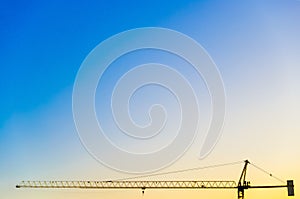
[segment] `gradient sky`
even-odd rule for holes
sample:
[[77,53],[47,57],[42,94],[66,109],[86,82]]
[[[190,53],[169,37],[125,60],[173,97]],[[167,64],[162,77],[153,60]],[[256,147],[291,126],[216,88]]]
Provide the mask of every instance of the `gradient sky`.
[[[170,28],[181,32],[195,39],[205,48],[217,65],[223,78],[226,90],[227,102],[227,112],[222,136],[214,150],[203,161],[197,158],[200,149],[197,141],[178,162],[162,171],[167,171],[248,159],[285,180],[294,178],[296,186],[296,199],[299,188],[300,178],[300,55],[300,1],[295,0],[195,1],[127,1],[87,1],[83,3],[52,0],[54,1],[1,1],[0,12],[1,38],[0,119],[0,188],[1,198],[7,199],[94,198],[142,198],[139,190],[123,191],[37,190],[18,190],[13,187],[21,180],[104,180],[121,178],[131,176],[108,169],[91,157],[83,147],[76,132],[72,116],[72,89],[76,74],[82,62],[89,52],[102,41],[115,34],[128,29],[151,26]],[[157,191],[147,190],[144,198],[236,198],[236,191]],[[169,179],[204,179],[237,180],[243,165],[216,169],[163,177]],[[250,190],[246,192],[246,198],[288,198],[286,190]],[[248,177],[252,184],[278,184],[279,182],[250,167]],[[207,103],[207,99],[203,97],[203,107]]]

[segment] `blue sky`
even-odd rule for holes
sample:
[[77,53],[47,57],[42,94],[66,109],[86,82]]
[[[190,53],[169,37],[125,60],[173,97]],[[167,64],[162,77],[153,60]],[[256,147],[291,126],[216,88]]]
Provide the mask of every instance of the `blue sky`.
[[[239,160],[248,157],[275,170],[283,176],[293,177],[300,181],[299,164],[299,147],[300,77],[300,38],[300,1],[295,0],[237,1],[171,1],[96,1],[76,2],[55,0],[51,1],[2,1],[0,8],[0,52],[1,56],[0,93],[0,158],[0,174],[7,182],[0,182],[0,191],[7,198],[21,198],[22,194],[11,187],[20,180],[31,178],[56,179],[98,179],[95,173],[116,178],[125,175],[113,172],[100,165],[85,151],[78,138],[72,117],[72,88],[78,69],[88,53],[102,41],[119,32],[134,28],[153,26],[170,28],[188,35],[203,45],[218,66],[225,84],[227,99],[227,114],[223,134],[215,150],[203,162],[191,160],[199,150],[198,146],[192,147],[186,158],[179,162],[178,167],[190,167],[205,163],[209,164]],[[29,198],[73,197],[72,195],[40,192],[36,195],[26,192]],[[105,193],[108,199],[117,196]],[[200,196],[192,193],[191,198]],[[134,197],[129,193],[128,198]],[[277,158],[282,160],[279,164]]]
[[[267,42],[268,46],[277,45],[277,38],[289,28],[299,29],[292,21],[299,18],[294,12],[288,13],[289,9],[297,10],[297,1],[272,1],[267,1],[263,3],[253,2],[234,3],[234,1],[223,3],[216,1],[209,2],[205,1],[200,2],[192,1],[175,1],[171,4],[160,1],[153,1],[147,3],[108,1],[94,1],[83,3],[72,3],[56,1],[46,2],[36,2],[8,1],[2,2],[1,21],[1,50],[3,70],[1,81],[1,94],[6,96],[1,97],[1,126],[15,112],[26,112],[47,102],[58,92],[69,86],[73,83],[77,70],[87,53],[103,40],[112,35],[125,30],[138,27],[163,25],[187,32],[196,37],[202,36],[199,42],[209,50],[210,46],[217,45],[224,48],[238,45],[249,44],[247,40],[255,38],[256,42]],[[265,39],[264,29],[273,28],[269,30],[271,42]],[[194,12],[185,11],[185,9],[195,10],[199,7],[203,8]],[[251,46],[247,45],[247,49],[257,47],[254,42]],[[183,25],[180,20],[190,17]],[[171,17],[179,19],[169,22]],[[292,36],[296,37],[295,32],[289,32]],[[279,15],[285,15],[286,19],[282,19]],[[191,18],[197,14],[198,19]],[[224,57],[228,52],[222,51]],[[274,26],[277,21],[280,26]],[[204,39],[209,36],[214,39]],[[193,34],[196,30],[198,34]]]
[[2,103],[1,124],[11,116],[13,112],[28,111],[48,101],[58,92],[72,84],[79,66],[86,55],[93,48],[100,42],[108,37],[121,31],[137,27],[150,26],[158,25],[158,21],[166,17],[187,3],[174,2],[170,5],[161,3],[161,1],[152,1],[148,3],[108,1],[94,1],[83,3],[76,3],[56,1],[38,2],[6,1],[2,7],[1,22],[2,29],[1,33],[2,43],[1,47],[2,61],[2,65],[5,66],[5,75],[1,79],[1,87],[2,93],[9,94],[2,98]]

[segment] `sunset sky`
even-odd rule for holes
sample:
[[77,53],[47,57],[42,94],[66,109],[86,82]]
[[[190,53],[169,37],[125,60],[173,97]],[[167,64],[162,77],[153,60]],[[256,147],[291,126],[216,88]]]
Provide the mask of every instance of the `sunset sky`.
[[[237,198],[237,190],[147,190],[143,197],[140,190],[80,190],[16,189],[15,185],[24,180],[102,180],[117,179],[135,176],[130,174],[113,170],[103,165],[89,154],[81,142],[73,120],[72,105],[72,90],[77,73],[84,59],[99,43],[116,34],[130,29],[146,27],[161,27],[176,30],[192,38],[204,47],[217,66],[223,80],[226,96],[226,115],[221,136],[214,149],[206,157],[198,159],[204,136],[198,136],[185,154],[173,164],[156,172],[165,172],[196,167],[239,161],[247,159],[283,180],[294,179],[296,199],[300,188],[300,29],[300,0],[262,0],[224,1],[219,0],[129,1],[108,0],[79,2],[75,1],[7,1],[1,1],[0,10],[1,35],[0,123],[0,199],[82,199],[103,198],[107,199],[126,198],[171,198]],[[101,111],[110,107],[105,103],[106,91],[113,89],[113,84],[123,73],[119,65],[133,65],[150,62],[169,63],[179,70],[185,64],[163,52],[150,51],[131,54],[115,63],[107,71],[102,84],[97,88],[96,101],[97,116],[105,121],[104,126],[111,129],[108,116]],[[239,165],[148,178],[144,180],[238,180],[243,166]],[[136,93],[136,104],[132,105],[132,114],[138,124],[147,124],[147,117],[141,116],[153,101],[159,100],[173,111],[170,115],[176,121],[175,99],[158,89],[157,96],[150,99],[145,93]],[[188,68],[181,71],[194,87],[199,98],[200,120],[200,130],[207,129],[211,112],[209,94],[201,77],[196,75]],[[257,199],[270,198],[275,199],[288,198],[286,188],[278,189],[246,190],[246,199]],[[254,185],[276,185],[282,183],[249,165],[248,179]],[[126,145],[126,141],[117,136],[112,132],[111,137],[119,143]],[[133,150],[127,142],[128,150]]]

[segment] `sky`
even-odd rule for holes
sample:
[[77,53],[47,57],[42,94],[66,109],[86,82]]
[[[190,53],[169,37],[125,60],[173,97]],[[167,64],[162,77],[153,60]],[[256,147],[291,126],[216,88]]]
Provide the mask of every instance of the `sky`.
[[[161,27],[178,31],[192,38],[203,46],[218,68],[224,83],[226,98],[226,115],[221,136],[213,150],[205,157],[199,160],[199,153],[205,137],[202,133],[179,159],[157,172],[162,172],[243,160],[247,159],[284,180],[294,179],[296,199],[300,181],[300,133],[300,38],[300,0],[268,0],[222,1],[218,0],[206,1],[135,1],[93,1],[77,2],[53,0],[55,1],[1,1],[0,24],[0,50],[1,54],[0,103],[0,174],[1,178],[0,187],[1,198],[7,199],[64,198],[142,198],[140,190],[122,190],[118,191],[106,190],[50,190],[14,189],[15,185],[22,180],[102,180],[132,177],[133,175],[111,169],[100,163],[88,152],[78,136],[73,118],[72,105],[72,93],[75,80],[81,65],[90,52],[100,43],[114,35],[130,29],[148,27]],[[208,127],[211,114],[211,100],[204,81],[183,60],[165,52],[150,50],[128,54],[115,61],[104,74],[96,93],[96,113],[104,128],[112,130],[107,136],[126,150],[133,151],[139,148],[143,153],[153,149],[151,143],[145,147],[132,144],[116,133],[118,129],[111,126],[112,115],[109,111],[109,97],[116,83],[122,74],[138,64],[153,62],[171,65],[188,79],[193,86],[199,99],[200,121],[200,132],[204,132]],[[151,105],[160,102],[167,110],[174,125],[166,124],[169,129],[176,128],[180,118],[176,116],[180,111],[175,96],[154,85],[139,90],[134,94],[130,106],[132,116],[139,125],[147,125],[149,118],[146,113]],[[238,180],[243,164],[233,166],[174,175],[150,178],[156,180],[171,179],[187,179]],[[236,198],[236,191],[181,190],[177,191],[162,190],[158,191],[147,190],[143,198],[199,198]],[[246,198],[288,198],[286,189],[246,190]],[[250,166],[247,177],[253,185],[281,183]],[[157,140],[156,144],[161,147],[168,141],[167,136]]]

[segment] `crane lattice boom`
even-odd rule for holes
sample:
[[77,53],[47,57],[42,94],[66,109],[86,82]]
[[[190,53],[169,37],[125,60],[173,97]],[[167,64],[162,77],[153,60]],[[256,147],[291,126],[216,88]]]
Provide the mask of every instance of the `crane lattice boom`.
[[22,181],[16,188],[81,188],[85,189],[87,188],[96,189],[105,188],[103,189],[110,188],[133,188],[150,189],[148,188],[156,189],[163,188],[161,189],[168,188],[181,189],[192,188],[190,189],[209,188],[213,189],[216,188],[225,188],[223,189],[230,188],[237,188],[235,181]]

